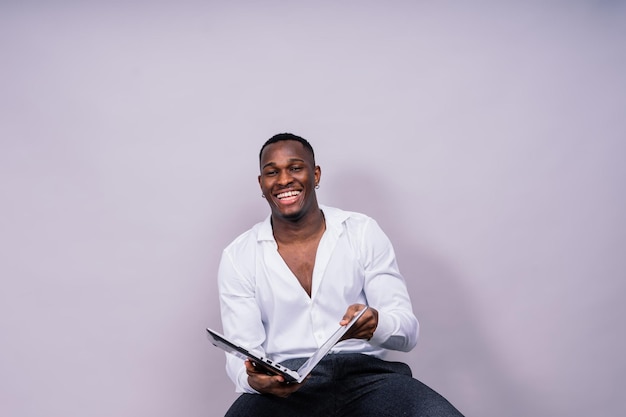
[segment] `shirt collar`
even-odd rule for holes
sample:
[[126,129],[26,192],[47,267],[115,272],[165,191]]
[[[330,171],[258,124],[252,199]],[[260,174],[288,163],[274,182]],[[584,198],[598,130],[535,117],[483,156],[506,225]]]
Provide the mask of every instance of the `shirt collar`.
[[[326,223],[326,229],[331,231],[337,235],[341,235],[343,229],[342,225],[344,221],[350,217],[350,213],[337,208],[319,205],[324,214]],[[258,241],[275,241],[271,223],[271,212],[261,224],[260,222],[257,238]]]

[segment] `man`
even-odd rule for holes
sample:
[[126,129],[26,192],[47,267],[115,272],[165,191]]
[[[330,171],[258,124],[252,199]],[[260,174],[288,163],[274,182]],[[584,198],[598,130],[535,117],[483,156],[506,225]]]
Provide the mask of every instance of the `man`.
[[259,185],[272,211],[268,218],[234,240],[223,252],[218,275],[222,324],[226,336],[293,369],[302,364],[337,327],[344,324],[366,305],[370,306],[344,337],[301,384],[287,384],[281,376],[268,374],[255,368],[253,363],[227,354],[227,372],[241,395],[229,409],[227,416],[281,417],[324,416],[462,416],[448,401],[411,376],[411,371],[406,364],[382,360],[386,350],[410,351],[417,343],[418,328],[404,280],[398,269],[392,244],[374,220],[364,215],[319,205],[315,191],[319,186],[322,171],[315,163],[314,151],[308,141],[296,135],[284,133],[273,136],[261,147]]

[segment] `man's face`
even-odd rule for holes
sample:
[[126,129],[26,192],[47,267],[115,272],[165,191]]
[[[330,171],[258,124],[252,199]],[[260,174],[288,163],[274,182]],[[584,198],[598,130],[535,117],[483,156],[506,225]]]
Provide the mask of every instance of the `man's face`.
[[314,187],[318,183],[321,171],[319,167],[314,165],[312,154],[299,142],[292,140],[285,140],[268,145],[262,152],[260,165],[261,173],[258,178],[261,189],[269,204],[274,217],[281,217],[294,220],[300,218],[316,205],[316,200]]

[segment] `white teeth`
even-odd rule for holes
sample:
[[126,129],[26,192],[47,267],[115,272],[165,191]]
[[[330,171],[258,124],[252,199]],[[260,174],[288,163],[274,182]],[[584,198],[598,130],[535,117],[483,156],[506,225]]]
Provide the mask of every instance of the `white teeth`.
[[277,195],[278,200],[279,199],[286,198],[299,195],[300,193],[300,191],[289,191],[287,192],[281,193]]

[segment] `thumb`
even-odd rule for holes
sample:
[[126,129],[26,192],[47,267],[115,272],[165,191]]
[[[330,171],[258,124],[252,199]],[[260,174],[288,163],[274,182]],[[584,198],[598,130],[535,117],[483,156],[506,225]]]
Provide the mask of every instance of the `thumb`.
[[350,306],[349,306],[341,321],[340,320],[340,325],[343,326],[349,323],[350,321],[360,310],[361,305],[359,304],[354,304]]

